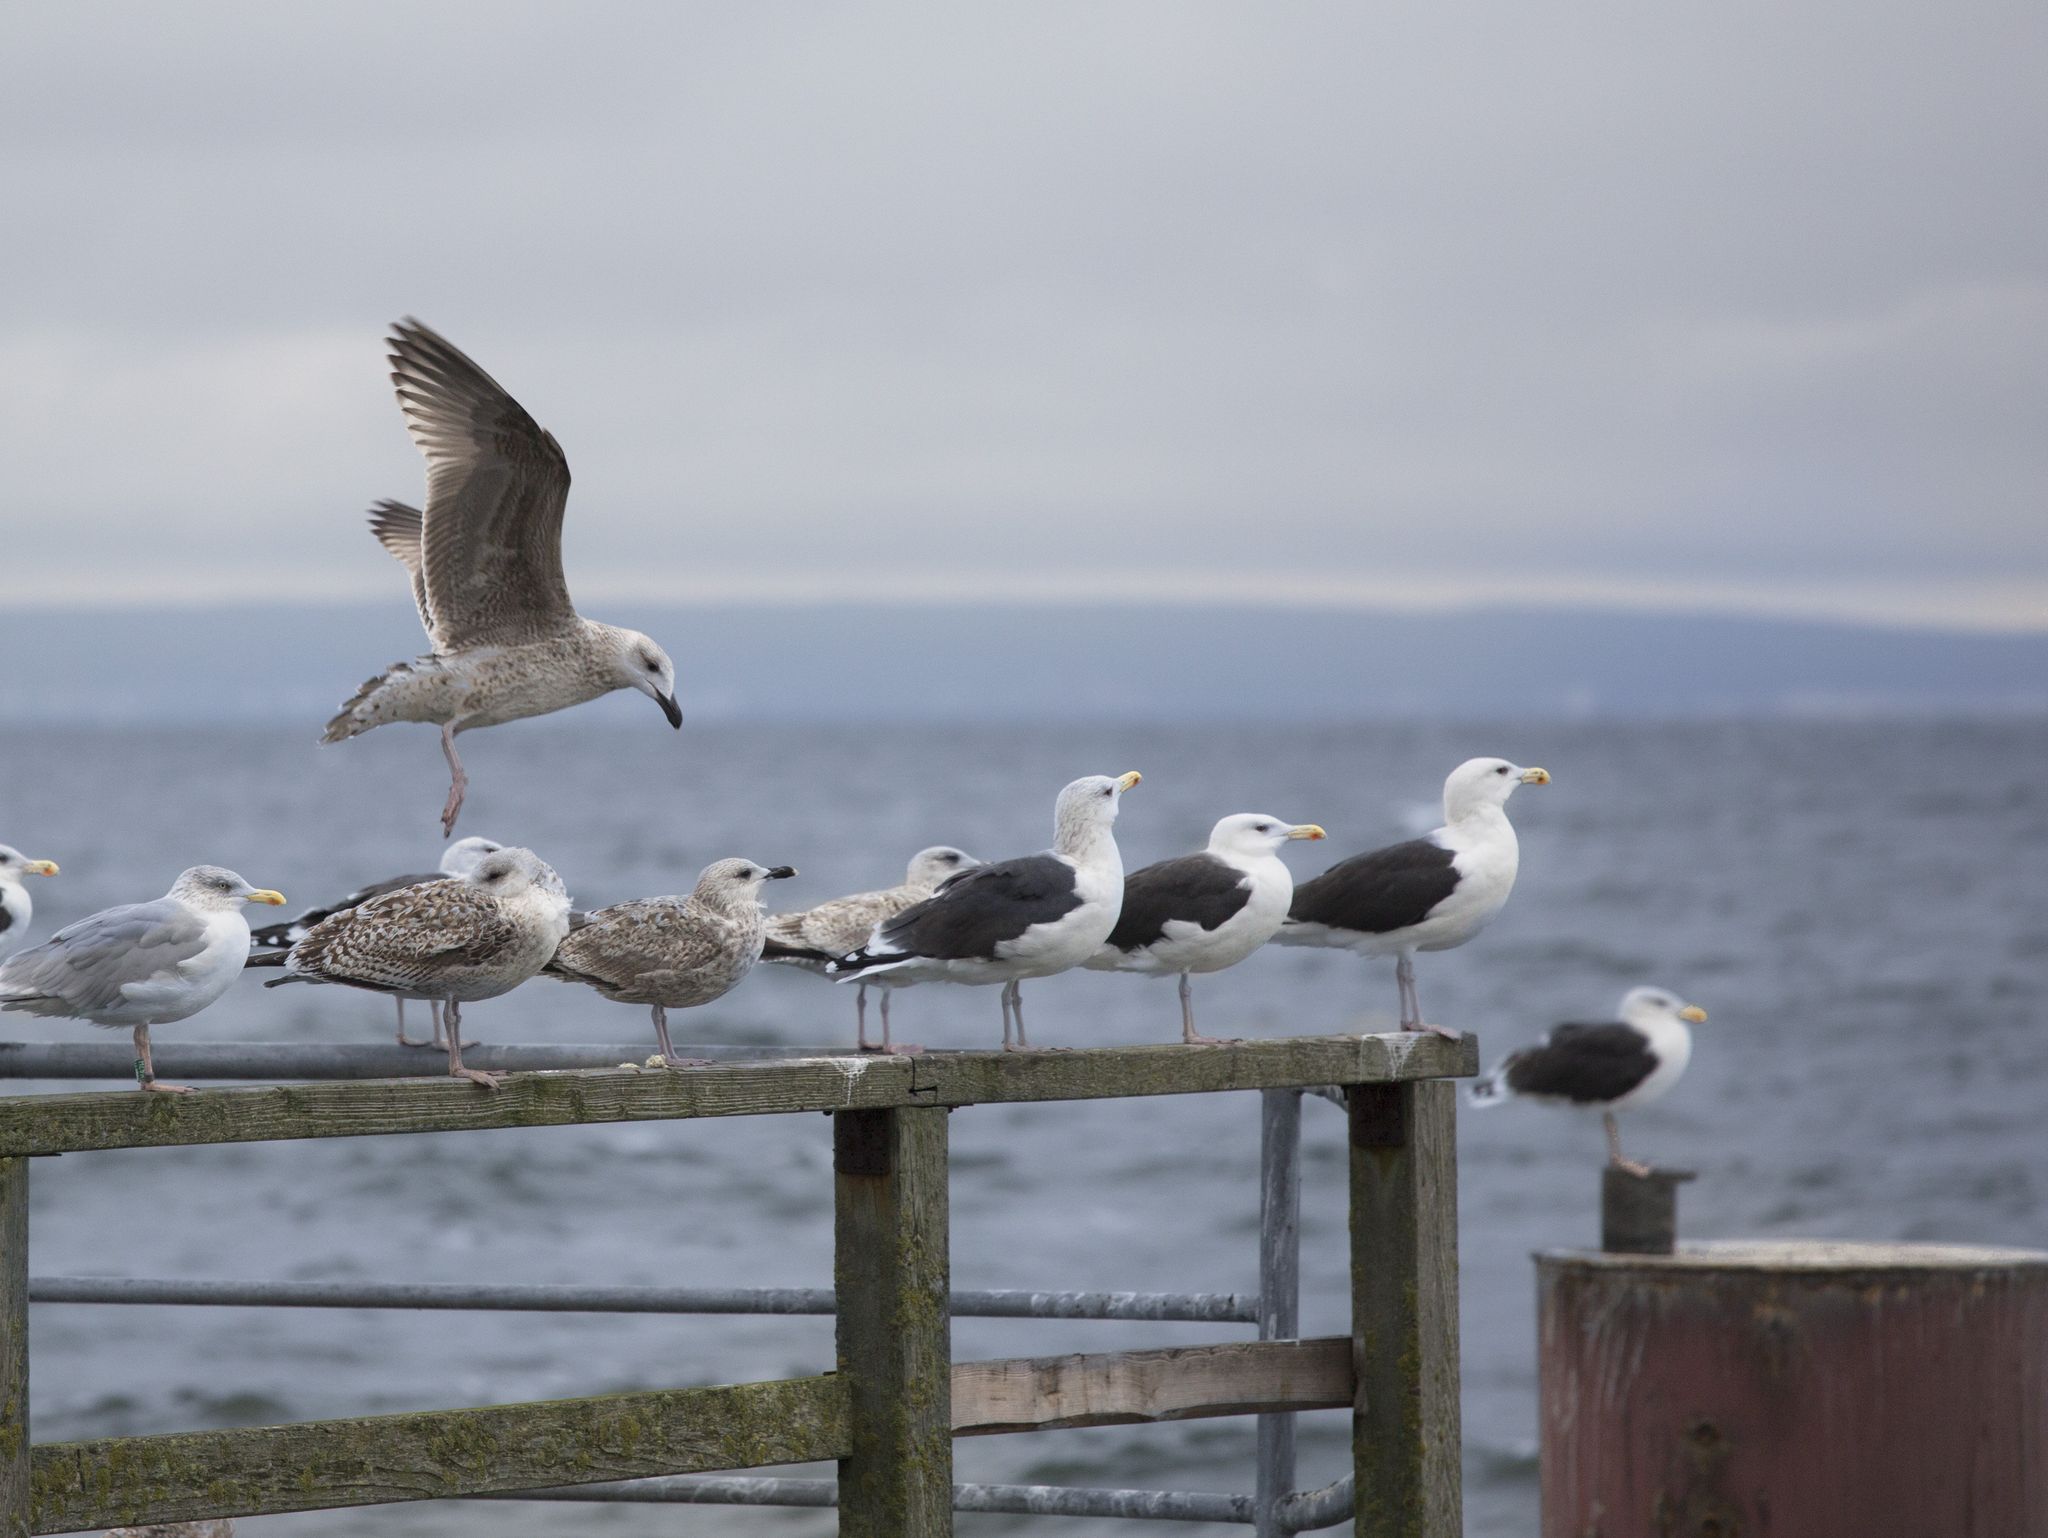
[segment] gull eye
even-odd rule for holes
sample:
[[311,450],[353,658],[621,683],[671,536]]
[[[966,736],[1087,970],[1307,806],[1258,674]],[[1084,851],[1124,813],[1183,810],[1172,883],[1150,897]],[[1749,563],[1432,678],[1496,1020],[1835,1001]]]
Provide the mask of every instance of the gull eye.
[[1505,776],[1509,771],[1507,766],[1503,765],[1494,770],[1497,775]]

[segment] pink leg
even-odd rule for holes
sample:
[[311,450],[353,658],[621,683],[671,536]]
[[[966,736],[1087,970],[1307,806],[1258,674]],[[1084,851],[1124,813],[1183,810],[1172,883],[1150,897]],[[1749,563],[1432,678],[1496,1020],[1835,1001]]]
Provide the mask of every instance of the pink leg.
[[657,1037],[658,1048],[666,1067],[674,1069],[701,1066],[710,1066],[710,1059],[686,1058],[678,1056],[671,1044],[667,1028],[665,1006],[655,1005],[651,1010]]
[[500,1087],[503,1075],[465,1068],[461,1060],[460,1017],[458,1001],[448,1000],[445,1009],[449,1072],[451,1076],[467,1080],[494,1091]]
[[134,1028],[133,1039],[138,1056],[136,1067],[139,1089],[145,1091],[187,1094],[195,1092],[191,1087],[158,1081],[154,1074],[148,1031],[148,1027],[145,1023]]
[[409,1037],[406,1030],[405,1017],[406,1000],[402,996],[395,999],[397,1011],[397,1029],[396,1038],[399,1045],[407,1047],[425,1047],[439,1044],[439,1033],[437,1029],[434,1041],[416,1040]]
[[448,799],[442,815],[444,838],[450,837],[465,798],[468,780],[455,746],[455,732],[452,725],[444,724],[441,729],[442,748],[451,772],[451,785]]
[[856,1003],[857,1011],[857,1050],[863,1052],[877,1050],[869,1042],[866,1034],[865,1025],[866,983],[857,983]]
[[1446,1027],[1423,1023],[1415,985],[1412,954],[1404,950],[1397,955],[1397,981],[1401,996],[1401,1016],[1400,1029],[1404,1031],[1433,1033],[1451,1040],[1462,1040],[1462,1033]]
[[921,1054],[924,1050],[921,1045],[908,1043],[892,1044],[890,1025],[890,1001],[893,990],[885,987],[881,990],[882,1052],[908,1056]]
[[1234,1043],[1238,1038],[1223,1038],[1207,1036],[1196,1031],[1194,1024],[1190,975],[1184,972],[1180,975],[1178,988],[1183,1017],[1183,1044],[1202,1044],[1209,1045]]
[[1617,1121],[1612,1112],[1605,1112],[1602,1116],[1608,1143],[1611,1165],[1638,1177],[1649,1177],[1652,1172],[1649,1166],[1625,1158],[1621,1149]]

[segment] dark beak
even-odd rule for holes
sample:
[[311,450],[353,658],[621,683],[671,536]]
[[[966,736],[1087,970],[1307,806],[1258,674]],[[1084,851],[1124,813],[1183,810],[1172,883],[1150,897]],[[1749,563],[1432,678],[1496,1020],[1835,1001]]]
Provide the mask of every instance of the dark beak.
[[656,699],[671,726],[679,730],[683,724],[683,714],[673,695],[659,694]]
[[784,865],[768,869],[766,879],[784,879],[793,877],[798,874],[796,868]]

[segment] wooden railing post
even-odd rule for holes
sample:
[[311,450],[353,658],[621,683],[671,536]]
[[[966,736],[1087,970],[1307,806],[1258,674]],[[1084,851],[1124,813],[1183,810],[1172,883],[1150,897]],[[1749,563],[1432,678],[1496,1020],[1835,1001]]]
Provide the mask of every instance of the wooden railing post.
[[949,1538],[953,1531],[947,1110],[936,1107],[834,1113],[837,1368],[848,1384],[851,1452],[839,1462],[839,1533],[845,1538]]
[[1356,1378],[1353,1439],[1357,1538],[1455,1538],[1462,1533],[1454,1086],[1446,1080],[1350,1086],[1352,1331]]
[[27,1538],[31,1530],[31,1459],[28,1387],[28,1160],[20,1157],[0,1158],[0,1538]]

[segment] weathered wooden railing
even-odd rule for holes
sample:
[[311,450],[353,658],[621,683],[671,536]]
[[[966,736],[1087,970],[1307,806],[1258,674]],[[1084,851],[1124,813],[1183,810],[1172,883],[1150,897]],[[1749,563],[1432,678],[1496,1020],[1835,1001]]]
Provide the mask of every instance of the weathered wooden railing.
[[[429,1499],[513,1495],[609,1482],[836,1459],[840,1532],[871,1538],[926,1538],[952,1532],[954,1436],[1260,1413],[1277,1435],[1277,1411],[1352,1409],[1356,1533],[1447,1538],[1460,1532],[1455,1172],[1452,1078],[1476,1072],[1476,1045],[1427,1036],[1365,1036],[1027,1054],[935,1053],[913,1058],[821,1057],[664,1072],[613,1070],[522,1073],[494,1094],[448,1079],[412,1079],[210,1090],[184,1097],[117,1092],[0,1100],[0,1538],[101,1527]],[[28,1185],[33,1158],[91,1150],[793,1112],[830,1112],[834,1121],[837,1371],[798,1379],[249,1428],[31,1445],[27,1412]],[[949,1303],[947,1113],[976,1104],[1335,1086],[1349,1112],[1352,1306],[1351,1335],[966,1363],[951,1360]]]

